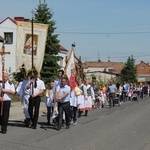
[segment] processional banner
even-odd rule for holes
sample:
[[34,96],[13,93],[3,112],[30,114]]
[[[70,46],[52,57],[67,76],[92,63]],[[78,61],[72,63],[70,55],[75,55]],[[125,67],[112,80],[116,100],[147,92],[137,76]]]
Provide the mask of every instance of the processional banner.
[[74,49],[72,48],[70,52],[69,57],[67,61],[67,63],[65,69],[65,73],[67,76],[69,80],[70,78],[73,70],[75,74],[75,64],[74,53]]
[[16,59],[16,66],[17,70],[24,64],[25,69],[27,72],[32,69],[32,42],[33,44],[33,65],[39,73],[41,70],[42,66],[45,52],[45,48],[47,36],[47,32],[49,25],[45,24],[41,24],[35,23],[33,25],[33,43],[32,40],[32,23],[30,22],[26,22],[16,21],[17,27],[17,38]]

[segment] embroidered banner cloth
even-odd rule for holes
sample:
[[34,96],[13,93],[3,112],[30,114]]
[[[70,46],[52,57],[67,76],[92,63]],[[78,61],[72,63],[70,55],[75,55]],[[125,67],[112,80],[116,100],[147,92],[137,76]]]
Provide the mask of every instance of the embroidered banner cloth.
[[[32,23],[30,22],[26,22],[16,21],[17,27],[17,38],[16,58],[16,66],[17,70],[24,64],[25,69],[27,72],[32,69]],[[33,23],[33,65],[39,73],[41,70],[42,66],[45,52],[45,48],[47,36],[47,32],[49,25],[45,24],[43,24]]]

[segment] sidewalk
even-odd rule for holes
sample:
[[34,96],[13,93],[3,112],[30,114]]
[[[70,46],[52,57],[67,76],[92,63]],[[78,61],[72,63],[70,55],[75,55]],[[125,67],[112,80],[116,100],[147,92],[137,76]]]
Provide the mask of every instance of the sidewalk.
[[[25,119],[25,118],[22,107],[20,101],[18,102],[11,102],[10,113],[9,121],[10,120],[16,120],[17,119],[18,120]],[[46,108],[45,104],[42,102],[40,104],[40,108],[39,115],[40,115],[44,114],[42,113],[47,111]]]

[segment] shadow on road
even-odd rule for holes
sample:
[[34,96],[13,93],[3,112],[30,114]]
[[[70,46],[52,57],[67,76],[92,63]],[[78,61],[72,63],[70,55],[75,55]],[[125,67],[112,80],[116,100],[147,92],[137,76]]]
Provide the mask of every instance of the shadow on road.
[[13,120],[9,120],[8,125],[9,126],[21,127],[26,128],[24,122],[23,121]]
[[38,124],[39,124],[41,129],[47,130],[48,129],[52,129],[56,130],[56,124],[49,124],[48,126],[46,122],[38,122]]

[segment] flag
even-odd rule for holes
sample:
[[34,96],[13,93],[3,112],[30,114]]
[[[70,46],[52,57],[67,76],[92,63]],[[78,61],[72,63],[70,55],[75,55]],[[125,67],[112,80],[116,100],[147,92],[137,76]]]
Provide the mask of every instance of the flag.
[[69,79],[70,79],[72,71],[75,71],[75,64],[74,53],[74,49],[72,48],[70,52],[69,57],[67,61],[66,68],[65,66],[65,71],[64,71],[68,78]]
[[74,53],[74,49],[72,48],[70,52],[69,58],[68,59],[65,70],[65,74],[66,74],[69,80],[69,85],[71,89],[71,91],[75,88],[76,84],[76,79],[75,64]]
[[[26,22],[16,21],[17,27],[17,36],[16,56],[16,68],[17,70],[24,65],[25,69],[27,72],[32,69],[32,35],[31,30],[32,32],[32,26],[31,22]],[[43,24],[33,23],[33,65],[38,72],[40,72],[42,67],[45,52],[45,48],[47,36],[47,32],[49,25],[45,24]]]

